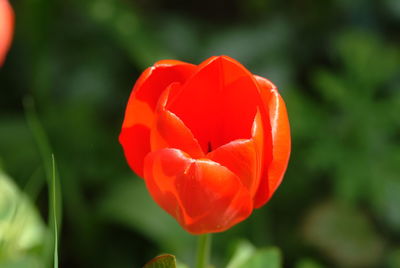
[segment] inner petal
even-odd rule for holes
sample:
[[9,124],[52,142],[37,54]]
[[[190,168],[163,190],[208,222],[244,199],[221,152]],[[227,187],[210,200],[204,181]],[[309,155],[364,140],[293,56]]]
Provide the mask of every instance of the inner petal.
[[214,57],[201,64],[198,70],[183,86],[181,90],[167,105],[167,109],[179,117],[191,131],[205,153],[211,151],[220,146],[237,139],[247,139],[251,137],[251,130],[255,115],[259,98],[257,87],[253,77],[241,64],[230,58],[225,56]]

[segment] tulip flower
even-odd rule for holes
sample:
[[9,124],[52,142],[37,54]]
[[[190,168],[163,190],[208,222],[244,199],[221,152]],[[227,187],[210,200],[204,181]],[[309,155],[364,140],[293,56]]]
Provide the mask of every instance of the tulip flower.
[[7,0],[0,0],[0,66],[2,66],[9,48],[11,44],[13,31],[14,21],[14,14],[11,6]]
[[288,163],[290,151],[290,130],[285,104],[277,89],[269,80],[252,74],[237,61],[226,56],[210,57],[198,66],[174,60],[161,60],[145,71],[136,82],[127,105],[125,117],[119,139],[129,165],[145,182],[150,194],[157,204],[176,219],[183,228],[192,234],[204,234],[224,231],[249,217],[253,210],[262,206],[269,200],[281,182]]

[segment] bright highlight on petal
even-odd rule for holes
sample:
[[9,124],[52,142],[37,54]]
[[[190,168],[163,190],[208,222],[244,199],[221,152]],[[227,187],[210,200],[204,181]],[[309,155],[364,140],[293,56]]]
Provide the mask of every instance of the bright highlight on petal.
[[291,146],[290,128],[285,104],[274,85],[269,80],[255,75],[255,77],[259,86],[261,95],[269,114],[270,120],[273,146],[272,147],[272,160],[266,171],[268,179],[262,181],[255,199],[255,207],[258,208],[265,204],[272,196],[275,191],[282,181],[284,173],[286,170],[290,154]]
[[267,79],[252,75],[248,70],[235,60],[226,56],[210,58],[198,66],[172,60],[161,61],[146,70],[136,82],[128,103],[120,136],[120,140],[129,164],[134,171],[143,178],[152,197],[160,206],[178,221],[181,226],[189,232],[196,234],[219,232],[226,230],[250,216],[253,209],[263,206],[271,197],[281,182],[288,163],[290,151],[290,129],[285,105],[275,86]]

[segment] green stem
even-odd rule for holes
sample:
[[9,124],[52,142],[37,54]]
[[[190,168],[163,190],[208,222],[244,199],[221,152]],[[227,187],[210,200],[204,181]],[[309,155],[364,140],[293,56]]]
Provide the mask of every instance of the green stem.
[[205,235],[200,235],[198,238],[197,260],[196,268],[207,268],[209,264],[210,253],[211,247],[211,234],[203,234]]

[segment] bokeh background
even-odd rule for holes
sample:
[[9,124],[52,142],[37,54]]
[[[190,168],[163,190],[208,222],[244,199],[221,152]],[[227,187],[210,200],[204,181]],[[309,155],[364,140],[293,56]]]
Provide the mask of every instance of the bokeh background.
[[193,265],[195,238],[186,233],[150,199],[142,181],[133,174],[126,164],[118,139],[126,103],[134,82],[144,69],[160,59],[173,58],[198,64],[209,56],[225,54],[238,60],[254,73],[269,78],[278,86],[286,102],[291,122],[293,148],[290,163],[283,183],[269,203],[255,212],[249,219],[226,232],[213,236],[213,264],[224,268],[239,241],[246,240],[258,247],[274,246],[280,249],[284,267],[310,268],[325,267],[400,267],[400,0],[329,0],[325,1],[297,0],[282,1],[274,0],[221,1],[145,0],[25,0],[11,1],[16,13],[16,30],[12,47],[0,72],[0,267],[43,267],[46,262],[45,248],[49,230],[48,209],[48,184],[45,176],[49,174],[50,153],[54,151],[62,196],[62,213],[59,256],[61,267],[140,267],[157,254],[167,252],[175,254],[180,261]]

